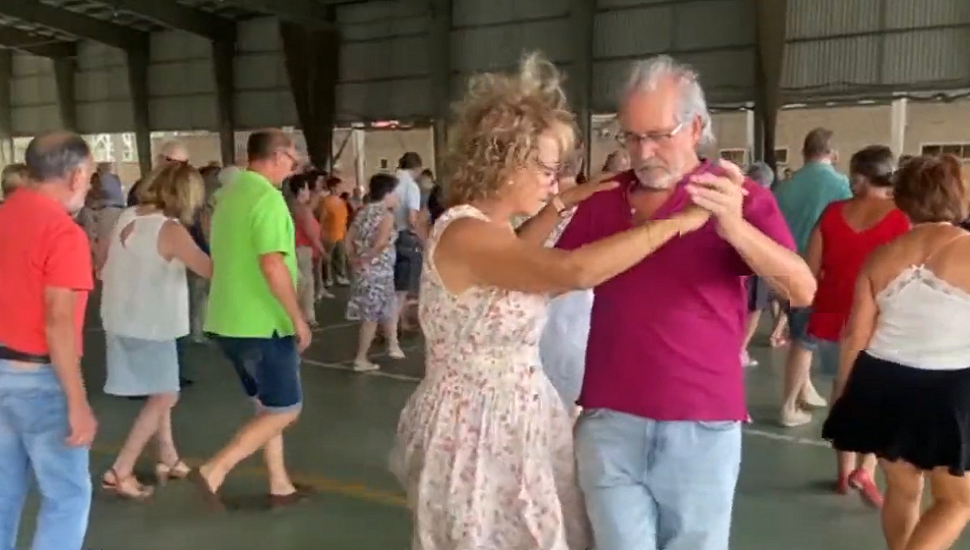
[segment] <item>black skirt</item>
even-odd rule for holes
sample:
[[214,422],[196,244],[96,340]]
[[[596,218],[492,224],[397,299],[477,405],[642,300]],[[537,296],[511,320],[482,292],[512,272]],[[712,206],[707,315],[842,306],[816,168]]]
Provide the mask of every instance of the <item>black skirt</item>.
[[923,470],[946,466],[953,475],[962,475],[970,469],[970,368],[957,370],[937,371],[912,368],[876,358],[864,352],[859,354],[842,395],[833,405],[821,435],[840,451],[874,454],[889,461],[904,460]]

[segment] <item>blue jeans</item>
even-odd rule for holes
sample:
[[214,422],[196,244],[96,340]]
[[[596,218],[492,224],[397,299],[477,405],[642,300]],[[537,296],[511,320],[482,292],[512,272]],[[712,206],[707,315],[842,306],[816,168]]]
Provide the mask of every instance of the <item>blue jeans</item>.
[[89,469],[89,449],[70,447],[64,443],[69,431],[66,399],[52,366],[45,366],[32,370],[16,368],[8,361],[0,360],[0,496],[0,550],[11,550],[15,548],[20,519],[30,484],[31,473],[36,481],[41,499],[40,508],[31,550],[78,550],[82,547],[87,528],[92,492],[92,484]]
[[680,421],[662,422],[604,409],[585,410],[577,424],[575,441],[579,482],[585,496],[597,550],[728,550],[733,503],[741,456],[741,423],[732,421],[700,422]]
[[815,351],[818,346],[818,340],[808,333],[809,322],[812,314],[812,307],[807,307],[793,308],[786,306],[785,311],[789,319],[789,331],[792,341],[810,351]]

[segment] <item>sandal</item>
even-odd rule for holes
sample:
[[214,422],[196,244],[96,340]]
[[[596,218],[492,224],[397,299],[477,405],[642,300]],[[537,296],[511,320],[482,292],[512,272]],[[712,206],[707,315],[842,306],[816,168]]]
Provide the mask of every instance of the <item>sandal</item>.
[[181,460],[177,460],[174,464],[170,465],[160,462],[155,465],[155,474],[158,484],[163,485],[169,480],[181,480],[187,478],[192,469]]
[[[153,494],[153,488],[144,486],[132,475],[125,477],[120,477],[113,468],[107,471],[102,477],[101,489],[119,498],[136,501],[142,501],[150,498]],[[109,479],[109,475],[114,479]]]

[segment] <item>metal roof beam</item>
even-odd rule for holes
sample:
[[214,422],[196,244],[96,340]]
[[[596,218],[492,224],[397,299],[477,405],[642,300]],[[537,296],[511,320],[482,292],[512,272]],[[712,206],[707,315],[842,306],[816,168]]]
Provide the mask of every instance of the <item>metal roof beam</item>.
[[137,46],[148,44],[148,34],[128,27],[112,23],[51,6],[34,0],[0,0],[0,14],[65,32],[82,38],[125,50]]
[[118,9],[136,14],[162,25],[206,38],[212,41],[234,41],[236,36],[236,26],[235,22],[202,10],[179,4],[171,0],[101,0],[102,2]]
[[0,26],[0,46],[38,56],[53,59],[75,57],[77,52],[76,43],[59,41],[50,38],[37,36],[15,28]]
[[328,28],[334,26],[333,19],[333,6],[314,0],[235,0],[235,4],[248,10],[270,14],[287,21],[311,27],[321,27]]

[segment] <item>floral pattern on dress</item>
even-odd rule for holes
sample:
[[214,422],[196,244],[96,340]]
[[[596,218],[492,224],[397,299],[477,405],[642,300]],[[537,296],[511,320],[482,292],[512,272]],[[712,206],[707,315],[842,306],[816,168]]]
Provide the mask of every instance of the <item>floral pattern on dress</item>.
[[405,488],[414,520],[413,550],[577,550],[589,547],[589,529],[575,471],[572,435],[573,420],[539,364],[538,340],[545,322],[547,296],[476,286],[456,296],[444,288],[433,263],[436,243],[451,221],[465,217],[488,218],[470,205],[453,207],[438,220],[427,243],[423,267],[419,312],[426,343],[426,374],[401,414],[390,466]]
[[[396,313],[396,300],[394,282],[394,266],[396,257],[394,245],[396,233],[392,232],[391,238],[383,251],[356,272],[352,281],[346,313],[346,319],[353,321],[368,321],[379,322],[390,318]],[[352,245],[358,255],[371,247],[385,216],[390,215],[383,202],[365,205],[354,218],[352,229],[354,238]]]

